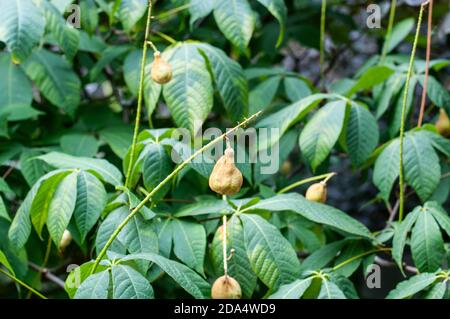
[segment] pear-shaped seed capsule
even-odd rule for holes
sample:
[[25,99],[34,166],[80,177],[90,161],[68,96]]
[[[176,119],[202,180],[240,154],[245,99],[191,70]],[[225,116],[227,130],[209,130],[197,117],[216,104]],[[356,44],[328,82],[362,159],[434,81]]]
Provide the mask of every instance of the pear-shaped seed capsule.
[[309,200],[312,201],[323,203],[326,201],[327,195],[327,188],[326,183],[322,182],[313,184],[307,189],[305,197]]
[[155,52],[154,55],[154,60],[151,69],[151,76],[153,80],[157,83],[161,84],[165,84],[169,82],[172,78],[172,69],[171,65],[162,58],[160,52]]
[[440,109],[440,114],[438,119],[435,124],[437,131],[443,136],[450,136],[450,121],[444,109]]
[[243,181],[243,177],[241,173],[234,163],[234,152],[232,148],[227,148],[224,155],[217,161],[210,176],[209,181],[209,185],[212,190],[217,193],[224,195],[233,195],[239,192],[241,188]]
[[238,282],[233,278],[227,275],[225,275],[218,278],[214,283],[211,290],[211,295],[212,299],[240,299],[242,295],[241,288]]

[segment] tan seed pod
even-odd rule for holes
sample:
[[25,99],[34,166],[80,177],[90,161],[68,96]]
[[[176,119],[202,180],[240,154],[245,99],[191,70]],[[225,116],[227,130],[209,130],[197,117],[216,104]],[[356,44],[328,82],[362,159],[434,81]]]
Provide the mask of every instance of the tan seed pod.
[[289,175],[291,173],[292,169],[292,162],[289,160],[285,160],[287,161],[284,161],[280,169],[281,174],[285,176]]
[[172,78],[172,69],[171,65],[162,58],[160,52],[155,52],[154,55],[154,60],[151,69],[151,76],[153,80],[157,83],[161,84],[165,84],[169,82]]
[[70,244],[72,240],[72,236],[70,232],[66,229],[63,233],[60,243],[60,249],[62,253]]
[[437,131],[443,136],[450,136],[450,121],[444,109],[440,109],[440,114],[438,119],[435,124]]
[[326,201],[327,195],[327,188],[326,183],[322,182],[317,183],[313,184],[307,189],[305,196],[307,200],[323,203]]
[[242,174],[239,170],[234,163],[234,152],[232,148],[227,148],[224,155],[217,161],[210,176],[209,181],[209,185],[212,190],[218,194],[227,195],[231,196],[239,192],[243,183],[243,178]]
[[227,275],[225,275],[218,278],[214,283],[211,290],[211,295],[212,299],[240,299],[242,295],[241,288],[238,282],[233,278]]

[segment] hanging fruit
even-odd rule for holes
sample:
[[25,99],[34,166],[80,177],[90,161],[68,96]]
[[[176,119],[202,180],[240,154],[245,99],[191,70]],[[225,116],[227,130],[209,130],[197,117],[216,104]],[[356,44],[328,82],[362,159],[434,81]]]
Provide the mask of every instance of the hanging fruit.
[[439,117],[435,124],[436,126],[437,131],[443,136],[450,136],[450,121],[445,111],[441,107]]
[[228,145],[223,156],[219,158],[214,167],[209,179],[209,185],[212,190],[217,193],[223,195],[233,195],[239,192],[241,188],[243,182],[243,178],[242,174],[239,170],[234,163],[234,152],[232,148]]
[[227,275],[225,275],[218,278],[214,283],[212,287],[211,294],[212,299],[240,299],[242,295],[241,288],[239,284],[235,279]]
[[151,69],[151,76],[153,80],[157,83],[161,84],[165,84],[169,82],[172,78],[172,66],[161,57],[161,53],[158,51],[154,53],[154,60]]
[[321,182],[313,184],[307,189],[305,196],[307,200],[323,203],[326,201],[327,195],[327,186],[325,182]]

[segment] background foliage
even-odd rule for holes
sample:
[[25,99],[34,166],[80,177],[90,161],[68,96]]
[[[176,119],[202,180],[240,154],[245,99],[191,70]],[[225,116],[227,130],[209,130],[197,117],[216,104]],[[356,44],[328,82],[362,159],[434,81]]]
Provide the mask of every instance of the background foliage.
[[[325,34],[320,35],[321,1],[305,0],[178,0],[154,1],[150,38],[173,68],[173,80],[161,86],[149,77],[154,54],[148,52],[144,75],[144,109],[133,164],[130,160],[147,9],[147,0],[0,0],[0,272],[0,297],[21,298],[35,297],[23,285],[28,285],[51,298],[210,298],[211,283],[223,273],[221,215],[229,215],[227,245],[235,251],[229,262],[229,274],[238,280],[245,298],[449,298],[449,241],[450,141],[436,130],[435,124],[440,108],[450,114],[449,73],[449,6],[445,1],[435,1],[425,119],[425,126],[416,127],[427,65],[425,61],[426,27],[422,29],[411,74],[408,69],[420,1],[399,1],[392,31],[386,42],[390,1],[381,2],[381,28],[368,29],[366,1],[326,1]],[[184,160],[192,147],[170,138],[174,128],[185,128],[194,133],[196,120],[206,127],[230,128],[260,110],[264,113],[250,126],[281,129],[279,140],[261,140],[260,150],[280,143],[280,170],[274,175],[262,175],[260,162],[239,164],[245,183],[238,194],[224,201],[208,189],[208,180],[213,164],[191,163],[141,207],[137,205],[177,167],[170,157],[172,150]],[[329,182],[327,204],[312,202],[302,196],[308,185],[297,181],[331,172],[338,173]],[[398,221],[400,140],[403,107],[406,129],[403,141],[403,169],[406,186],[405,219]],[[94,273],[90,274],[95,259],[116,229],[137,206],[138,211],[114,240]],[[373,262],[381,266],[381,289],[368,289],[365,279]],[[74,28],[65,21],[73,19],[70,4],[79,4],[80,28]],[[74,239],[68,248],[61,249],[60,242],[67,228]],[[124,187],[125,175],[132,164],[129,187]],[[322,66],[319,55],[321,37],[324,41]],[[70,264],[82,265],[71,271]],[[81,278],[79,289],[74,283]]]

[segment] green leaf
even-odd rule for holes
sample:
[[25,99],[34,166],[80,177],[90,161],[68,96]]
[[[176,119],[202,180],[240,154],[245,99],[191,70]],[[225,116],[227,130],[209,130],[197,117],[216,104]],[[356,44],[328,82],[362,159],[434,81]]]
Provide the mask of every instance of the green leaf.
[[362,224],[345,213],[333,207],[320,203],[309,201],[299,194],[295,193],[285,194],[277,195],[271,198],[259,201],[258,203],[244,210],[245,212],[254,210],[281,211],[292,211],[314,222],[330,226],[348,233],[364,237],[369,239],[373,239],[373,237],[369,230]]
[[288,98],[291,102],[295,102],[300,100],[310,95],[311,95],[311,90],[307,83],[302,79],[295,77],[286,77],[283,82],[284,84],[285,92]]
[[420,210],[419,206],[413,210],[413,211],[409,213],[396,229],[394,234],[393,241],[393,245],[392,256],[401,270],[402,266],[403,253],[406,242],[408,232],[410,231],[413,225],[416,221],[418,217]]
[[[430,143],[421,134],[408,134],[404,140],[404,164],[405,178],[407,183],[412,186],[419,196],[422,201],[426,201],[433,193],[439,183],[441,174],[439,162],[439,158]],[[426,153],[426,157],[422,155]]]
[[118,169],[107,161],[102,159],[97,159],[82,157],[77,157],[62,153],[56,152],[51,152],[44,155],[37,157],[52,166],[63,169],[81,169],[86,170],[93,173],[94,175],[98,175],[104,181],[114,186],[122,185],[122,175]]
[[42,229],[46,222],[49,212],[51,202],[55,192],[59,184],[65,177],[71,173],[70,171],[63,171],[59,173],[54,175],[43,181],[38,190],[32,201],[30,212],[31,220],[34,227],[39,236],[42,237]]
[[37,182],[36,181],[48,171],[50,170],[47,164],[43,161],[37,158],[35,158],[43,153],[39,151],[34,149],[27,149],[22,152],[19,159],[21,172],[23,176],[27,182],[30,187]]
[[[125,59],[123,67],[123,72],[125,81],[130,91],[134,96],[138,96],[140,76],[140,72],[142,57],[142,50],[134,50],[129,53]],[[151,79],[151,64],[153,60],[153,56],[149,53],[147,54],[144,78],[144,99],[147,110],[147,115],[150,116],[155,108],[162,90],[162,86]]]
[[125,31],[129,33],[138,21],[140,20],[147,10],[148,0],[121,0],[118,12],[120,21],[121,21]]
[[348,263],[347,261],[358,256],[367,251],[366,247],[362,241],[358,240],[352,240],[342,249],[339,255],[336,259],[334,264],[337,266],[344,262],[347,263],[336,269],[334,273],[346,277],[350,277],[358,268],[361,264],[363,260],[362,258],[357,258]]
[[323,161],[324,161],[329,154],[332,148],[338,139],[343,126],[346,110],[346,101],[334,101],[328,103],[318,111],[306,125],[300,135],[299,143],[301,152],[314,171]]
[[[403,102],[406,86],[404,85],[401,91],[398,95],[396,103],[394,106],[394,110],[390,112],[389,133],[390,137],[395,137],[398,133],[400,131],[401,117]],[[412,76],[410,80],[409,88],[407,96],[406,105],[406,118],[409,118],[409,115],[412,109],[413,102],[414,98],[414,93],[417,82],[417,76]]]
[[5,42],[9,51],[12,52],[14,59],[21,62],[27,58],[31,52],[33,48],[37,45],[44,33],[44,19],[42,14],[33,2],[34,1],[22,0],[0,0],[0,6],[3,10],[0,10],[0,41]]
[[[46,28],[54,37],[58,44],[64,52],[68,60],[71,61],[77,52],[80,40],[78,31],[69,25],[61,14],[55,6],[49,2],[45,1],[41,3],[41,7],[44,13],[45,18],[46,22]],[[87,10],[80,9],[83,13],[81,16],[82,21],[85,16],[88,16],[88,12],[87,8],[83,8]],[[84,1],[80,4],[84,7],[85,2],[86,3],[90,1]]]
[[206,242],[206,234],[203,225],[193,222],[177,219],[172,222],[174,249],[175,255],[184,263],[189,267],[194,269],[201,274],[204,274],[203,265],[205,256]]
[[190,23],[191,29],[196,21],[200,19],[205,17],[211,13],[214,8],[215,4],[215,0],[190,0],[190,2],[189,11],[191,16],[190,19]]
[[392,101],[398,94],[400,90],[405,84],[406,76],[402,73],[398,73],[393,75],[387,79],[387,81],[382,84],[382,88],[381,95],[378,97],[377,102],[376,115],[377,119],[381,117],[387,110],[392,103]]
[[[233,257],[228,260],[228,274],[239,282],[244,298],[251,298],[257,282],[256,274],[252,270],[250,262],[247,257],[244,236],[243,228],[240,220],[237,216],[233,215],[227,224],[227,239],[228,255],[230,249],[234,249]],[[221,276],[224,274],[223,265],[223,228],[221,227],[217,229],[211,245],[211,257],[217,276]]]
[[77,196],[77,173],[72,173],[64,178],[58,185],[49,204],[47,221],[46,221],[48,230],[56,246],[59,247],[62,236],[68,225],[74,210]]
[[278,20],[280,26],[280,30],[277,42],[276,47],[280,46],[283,40],[285,31],[285,27],[287,19],[287,9],[284,0],[258,0],[259,4],[260,3],[267,8],[272,15]]
[[447,289],[447,284],[444,282],[441,282],[437,283],[429,290],[425,296],[425,299],[444,299],[445,294]]
[[[448,115],[450,112],[450,94],[433,76],[429,76],[428,80],[427,91],[427,95],[434,105],[444,108]],[[424,75],[418,75],[419,83],[423,86],[424,81],[425,77]]]
[[277,128],[279,131],[279,136],[276,138],[273,137],[269,138],[262,136],[259,137],[259,150],[263,150],[266,149],[277,142],[288,129],[307,115],[321,100],[333,96],[328,94],[314,94],[283,108],[279,111],[269,115],[256,123],[255,128]]
[[[153,143],[146,146],[146,155],[142,166],[143,178],[145,187],[150,191],[159,185],[172,171],[172,161],[170,157],[166,152],[163,146],[160,144]],[[153,196],[155,201],[156,200],[163,198],[170,188],[170,183],[167,183],[164,187]]]
[[0,253],[0,265],[3,265],[11,274],[15,275],[14,271],[12,267],[4,253],[1,250]]
[[128,125],[121,125],[119,126],[110,126],[104,129],[99,132],[100,139],[106,142],[110,146],[112,150],[119,158],[123,159],[125,156],[132,141],[133,133],[133,129]]
[[94,0],[88,0],[80,2],[80,11],[84,13],[85,14],[81,14],[80,20],[81,28],[86,31],[90,34],[93,34],[96,29],[98,25],[99,18],[98,14],[98,10]]
[[432,273],[423,273],[412,277],[398,284],[395,289],[389,292],[387,299],[403,299],[412,296],[418,292],[425,289],[429,286],[434,282],[436,278],[436,274]]
[[335,258],[346,242],[344,239],[340,241],[333,242],[324,246],[313,253],[303,260],[303,262],[301,266],[303,271],[310,270],[318,270],[324,267],[334,258]]
[[200,299],[204,299],[209,297],[211,288],[208,282],[195,272],[183,264],[173,261],[159,255],[151,253],[144,253],[140,254],[128,255],[121,261],[137,259],[143,259],[155,263],[185,290],[195,298]]
[[[80,266],[78,266],[72,269],[66,278],[64,288],[67,293],[71,299],[73,299],[79,287],[91,274],[92,267],[95,261],[89,261],[84,263]],[[100,264],[96,269],[96,273],[100,273],[106,269],[106,267]]]
[[337,285],[332,282],[328,280],[322,280],[321,288],[319,294],[318,299],[347,299],[343,292],[340,289]]
[[215,20],[220,30],[231,43],[243,52],[244,52],[251,38],[255,25],[255,18],[252,10],[247,0],[232,0],[228,1],[216,1],[216,5],[213,12]]
[[262,82],[257,85],[250,93],[249,99],[250,103],[250,113],[253,114],[259,111],[264,110],[268,107],[274,98],[278,90],[279,85],[281,81],[281,77],[277,76],[273,76]]
[[428,202],[424,204],[424,209],[430,212],[435,219],[443,230],[450,236],[450,218],[446,211],[439,204],[435,202]]
[[2,196],[0,196],[0,220],[1,218],[5,219],[10,222],[11,220],[6,208],[5,204],[3,200]]
[[375,117],[364,107],[353,103],[350,107],[350,112],[347,126],[346,141],[350,157],[354,166],[359,166],[367,160],[377,146],[379,138],[379,132],[377,123]]
[[384,81],[391,76],[395,71],[386,66],[373,66],[363,73],[362,75],[353,86],[345,95],[349,97],[361,90],[365,90],[370,88]]
[[305,291],[308,289],[311,284],[312,280],[311,276],[310,278],[303,279],[299,279],[289,284],[281,286],[278,290],[278,291],[268,297],[268,299],[300,299]]
[[0,54],[0,74],[2,74],[2,81],[0,81],[0,101],[2,101],[2,105],[1,110],[10,105],[30,105],[32,100],[32,87],[31,83],[19,66],[14,64],[9,54]]
[[390,41],[384,42],[383,48],[383,52],[389,53],[390,52],[406,38],[409,33],[410,33],[414,26],[414,19],[412,18],[408,18],[396,23],[392,30],[389,40]]
[[381,197],[386,201],[388,201],[392,188],[394,182],[399,175],[399,162],[400,158],[399,151],[400,144],[398,139],[395,139],[386,147],[378,157],[375,163],[373,175],[373,181],[374,183],[380,191]]
[[221,50],[206,43],[201,43],[197,45],[205,57],[211,70],[217,88],[223,101],[223,104],[228,113],[228,114],[233,121],[238,121],[248,115],[248,91],[247,82],[245,78],[243,70],[240,64],[230,58]]
[[102,183],[93,175],[84,171],[78,172],[76,195],[76,202],[74,210],[74,218],[82,239],[83,241],[87,234],[96,223],[106,205],[107,199],[107,194]]
[[154,299],[154,294],[153,289],[151,285],[147,279],[138,272],[132,268],[128,266],[121,265],[117,265],[112,267],[112,283],[113,287],[112,292],[113,299]]
[[[89,78],[92,82],[97,80],[101,72],[105,67],[116,59],[122,56],[127,53],[130,49],[130,45],[117,45],[115,46],[110,46],[105,49],[102,53],[100,58],[94,66],[90,69],[89,74]],[[140,70],[140,65],[139,68]]]
[[225,201],[216,199],[203,199],[195,203],[190,204],[182,206],[181,209],[176,212],[174,216],[178,218],[182,217],[202,215],[211,214],[219,214],[225,211],[231,212],[232,210],[231,206]]
[[245,242],[248,258],[253,270],[261,281],[272,290],[284,284],[289,283],[298,278],[299,274],[300,265],[295,252],[290,244],[281,234],[277,228],[258,215],[247,214],[240,215],[243,225]]
[[85,279],[78,289],[74,297],[76,299],[108,299],[108,293],[110,282],[110,270],[104,270],[104,271],[91,275]]
[[73,116],[80,101],[80,97],[81,83],[78,77],[74,72],[68,62],[60,56],[44,49],[40,49],[34,51],[30,57],[25,62],[23,66],[26,73],[33,81],[37,86],[45,97],[53,104],[67,112],[69,115]]
[[[186,128],[195,133],[194,126],[203,123],[212,108],[213,102],[213,91],[211,77],[206,67],[202,55],[198,52],[197,47],[194,43],[181,43],[170,50],[164,53],[164,57],[172,65],[173,71],[173,79],[163,87],[163,95],[171,112],[177,126]],[[165,57],[170,55],[170,58]]]
[[444,244],[440,230],[438,225],[429,211],[422,208],[419,208],[418,218],[412,231],[411,240],[411,249],[414,262],[419,271],[424,272],[429,272],[436,271],[441,266],[445,252]]
[[82,134],[75,133],[71,134],[67,134],[62,136],[60,140],[60,144],[63,151],[64,152],[70,155],[78,156],[91,157],[95,156],[98,151],[98,143],[94,136],[87,134]]

